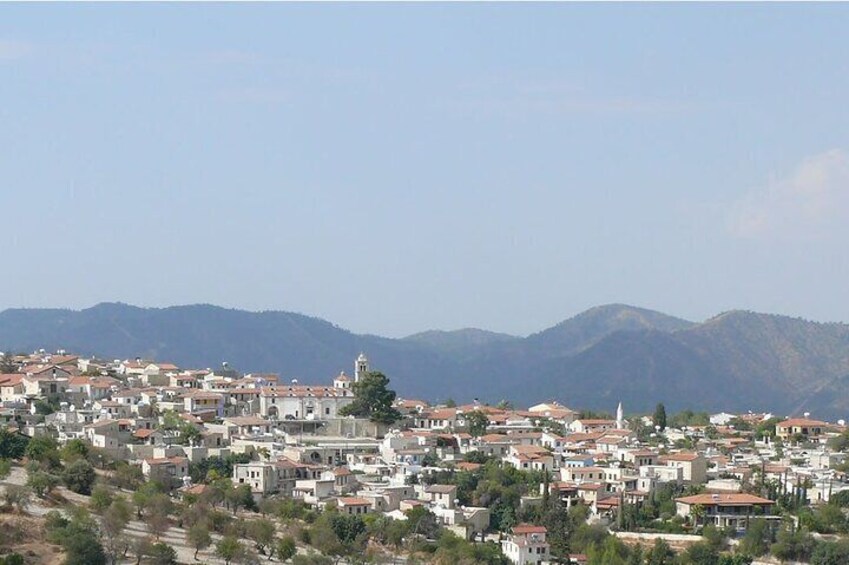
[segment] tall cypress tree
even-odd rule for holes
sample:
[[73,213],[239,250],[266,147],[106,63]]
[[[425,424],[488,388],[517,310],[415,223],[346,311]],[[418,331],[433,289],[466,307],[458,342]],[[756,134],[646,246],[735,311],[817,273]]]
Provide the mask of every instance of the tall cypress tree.
[[658,403],[655,410],[653,418],[654,424],[661,432],[665,430],[667,426],[667,417],[665,407],[663,403]]

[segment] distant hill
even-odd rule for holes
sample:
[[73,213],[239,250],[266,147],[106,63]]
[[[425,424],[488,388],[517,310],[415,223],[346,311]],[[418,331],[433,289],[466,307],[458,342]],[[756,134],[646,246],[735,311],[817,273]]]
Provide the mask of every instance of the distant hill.
[[453,331],[431,330],[407,336],[402,340],[418,344],[439,353],[456,355],[467,353],[475,353],[482,347],[494,344],[517,343],[523,341],[520,337],[473,328],[467,328]]
[[629,411],[649,411],[661,400],[669,409],[736,410],[772,410],[781,414],[808,412],[827,419],[849,416],[849,325],[823,324],[793,318],[740,311],[728,312],[698,324],[649,310],[623,305],[598,306],[526,338],[473,329],[422,332],[399,340],[353,333],[320,319],[288,312],[248,312],[204,305],[149,309],[120,304],[102,304],[80,311],[53,309],[13,309],[0,312],[0,350],[66,349],[84,354],[121,358],[142,357],[174,362],[184,367],[214,367],[225,361],[241,371],[271,371],[307,382],[326,382],[343,370],[351,373],[355,356],[366,351],[374,367],[386,373],[401,396],[432,400],[509,399],[520,405],[555,398],[568,405],[612,410],[621,399]]
[[623,331],[655,330],[668,333],[693,327],[695,323],[653,311],[620,304],[612,304],[592,308],[553,327],[527,337],[528,344],[541,351],[546,351],[560,356],[581,351],[597,343],[614,332]]

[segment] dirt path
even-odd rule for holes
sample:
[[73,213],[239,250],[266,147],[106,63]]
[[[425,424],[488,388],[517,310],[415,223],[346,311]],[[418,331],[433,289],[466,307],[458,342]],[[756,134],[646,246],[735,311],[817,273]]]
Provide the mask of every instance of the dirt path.
[[[220,565],[225,562],[214,555],[214,546],[198,553],[198,562],[194,558],[194,549],[186,544],[185,532],[184,528],[172,527],[161,537],[161,541],[173,547],[177,553],[177,558],[180,563],[190,564],[199,562]],[[62,507],[53,505],[34,496],[31,503],[27,509],[27,513],[33,516],[42,517],[52,510],[64,511]],[[27,480],[27,473],[23,468],[14,466],[6,479],[0,481],[0,485],[10,484],[17,485],[25,485]],[[63,487],[59,487],[54,491],[73,504],[87,507],[89,503],[89,497],[75,493]],[[127,527],[124,533],[134,538],[148,537],[147,527],[143,522],[132,520]],[[221,536],[212,533],[213,545]],[[126,559],[123,563],[135,563],[135,559]]]
[[[197,560],[194,559],[195,549],[186,544],[186,531],[182,528],[174,526],[161,536],[160,541],[165,543],[174,548],[177,553],[177,559],[180,564],[188,564],[203,563],[214,565],[225,565],[225,562],[214,554],[214,545],[222,536],[211,532],[213,543],[211,547],[199,552]],[[38,517],[42,517],[53,510],[65,513],[63,506],[54,504],[33,496],[31,503],[27,508],[27,514]],[[91,497],[72,492],[61,485],[53,491],[72,504],[88,508]],[[3,485],[10,484],[24,486],[27,481],[27,474],[24,468],[19,466],[13,466],[9,476],[0,482],[0,490],[5,490]],[[137,520],[131,520],[123,533],[133,538],[143,538],[149,536],[147,525]],[[259,562],[264,563],[281,563],[278,559],[259,555]],[[259,517],[257,515],[240,512],[238,518],[243,520]],[[299,545],[296,551],[303,554],[309,553],[308,549]],[[125,559],[119,562],[125,564],[134,564],[136,559]],[[252,547],[252,542],[243,539],[242,541],[247,547]],[[344,565],[344,561],[340,561],[338,565]]]

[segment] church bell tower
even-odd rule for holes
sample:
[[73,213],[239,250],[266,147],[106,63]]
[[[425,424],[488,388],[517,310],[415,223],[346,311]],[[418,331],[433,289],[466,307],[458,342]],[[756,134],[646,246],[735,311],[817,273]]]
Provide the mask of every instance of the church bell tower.
[[361,353],[358,357],[355,362],[355,366],[354,381],[357,382],[367,373],[369,372],[368,360],[364,353]]

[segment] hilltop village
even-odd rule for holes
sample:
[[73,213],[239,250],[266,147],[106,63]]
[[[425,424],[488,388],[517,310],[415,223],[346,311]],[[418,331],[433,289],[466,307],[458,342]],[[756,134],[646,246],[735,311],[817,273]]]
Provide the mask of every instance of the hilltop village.
[[621,404],[609,414],[575,410],[553,400],[520,409],[505,402],[496,405],[441,403],[395,396],[389,378],[372,369],[365,354],[353,360],[352,370],[310,384],[272,374],[243,374],[225,364],[215,369],[187,369],[168,362],[137,359],[107,361],[44,351],[28,355],[3,355],[0,381],[0,474],[3,496],[3,531],[24,534],[29,520],[56,549],[51,561],[38,552],[20,553],[12,533],[0,534],[0,563],[212,562],[245,563],[264,561],[311,563],[408,562],[634,564],[783,562],[848,563],[849,549],[841,534],[849,532],[848,430],[843,422],[827,423],[803,414],[788,418],[765,414],[707,414],[689,411],[667,415],[662,403],[653,414],[626,416]]

